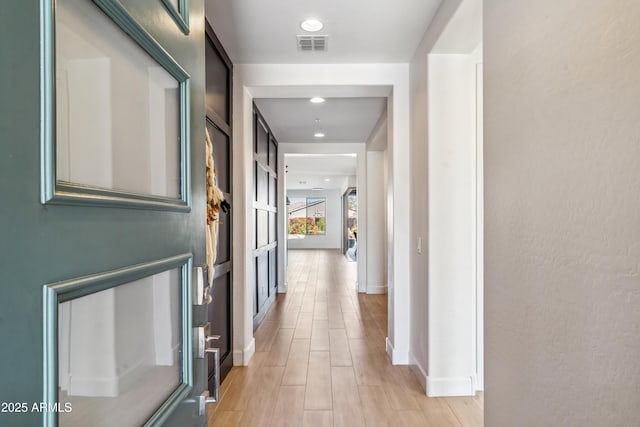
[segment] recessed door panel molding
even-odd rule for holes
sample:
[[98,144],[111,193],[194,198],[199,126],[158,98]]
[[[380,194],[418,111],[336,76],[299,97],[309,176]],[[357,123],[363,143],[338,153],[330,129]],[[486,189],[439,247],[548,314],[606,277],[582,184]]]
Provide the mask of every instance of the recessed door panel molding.
[[80,426],[99,421],[100,425],[148,426],[161,424],[190,392],[193,386],[191,333],[192,317],[191,274],[192,254],[183,254],[168,258],[46,285],[43,289],[44,305],[44,390],[43,403],[72,409],[60,414],[43,412],[45,426]]
[[189,0],[161,0],[170,15],[184,34],[188,35],[190,31],[189,24]]
[[42,64],[42,159],[41,170],[42,202],[53,204],[82,204],[164,210],[189,211],[190,205],[189,138],[189,75],[146,30],[133,19],[118,0],[59,0],[44,2],[41,60]]
[[206,33],[208,45],[214,47],[211,49],[206,49],[207,66],[206,67],[206,102],[207,116],[216,122],[223,132],[229,134],[231,129],[231,116],[232,94],[231,90],[232,76],[232,67],[229,66],[230,62],[227,55],[223,51],[222,47],[212,30]]

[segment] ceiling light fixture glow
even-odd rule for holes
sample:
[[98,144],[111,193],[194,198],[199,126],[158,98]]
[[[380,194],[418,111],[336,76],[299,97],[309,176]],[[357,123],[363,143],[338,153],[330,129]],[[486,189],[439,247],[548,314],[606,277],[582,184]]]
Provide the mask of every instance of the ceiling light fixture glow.
[[301,21],[300,27],[304,30],[310,32],[315,32],[319,31],[324,27],[323,23],[316,19],[308,19],[302,22]]
[[331,181],[330,178],[327,178],[323,180],[326,182],[330,182]]
[[325,101],[325,99],[321,97],[314,97],[310,99],[310,102],[315,104],[324,103]]
[[314,135],[314,137],[318,138],[322,138],[325,137],[325,134],[321,132],[316,132]]

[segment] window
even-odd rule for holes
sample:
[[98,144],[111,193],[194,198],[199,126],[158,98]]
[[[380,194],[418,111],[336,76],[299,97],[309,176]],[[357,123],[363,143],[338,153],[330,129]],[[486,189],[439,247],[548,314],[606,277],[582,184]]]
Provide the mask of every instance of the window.
[[190,211],[189,164],[189,75],[144,28],[133,19],[119,2],[107,0],[84,1],[74,0],[60,0],[44,2],[46,18],[42,38],[54,43],[44,42],[42,76],[43,85],[42,126],[42,203],[83,204],[150,209]]
[[322,235],[326,234],[326,198],[322,197],[317,197],[299,198],[291,197],[288,211],[289,215],[289,235]]

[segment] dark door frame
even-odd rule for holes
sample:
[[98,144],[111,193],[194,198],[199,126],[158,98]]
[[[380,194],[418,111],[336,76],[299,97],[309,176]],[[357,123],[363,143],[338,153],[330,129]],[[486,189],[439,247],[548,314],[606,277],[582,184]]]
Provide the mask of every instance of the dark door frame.
[[[228,185],[229,191],[233,191],[233,175],[232,171],[233,157],[232,121],[233,105],[233,65],[225,50],[208,21],[205,21],[205,43],[209,44],[224,63],[228,69],[227,90],[227,121],[223,118],[210,106],[206,104],[206,120],[228,137],[229,144]],[[228,220],[230,224],[229,233],[229,259],[223,263],[215,264],[214,280],[226,274],[229,274],[229,298],[227,302],[227,311],[229,315],[228,339],[230,343],[228,352],[220,354],[220,380],[224,380],[233,366],[233,249],[233,225],[232,215],[228,214]],[[213,367],[209,366],[209,388],[213,388],[214,372]],[[233,197],[231,193],[223,191],[224,199],[233,207]]]
[[348,199],[349,195],[355,192],[357,196],[357,187],[348,187],[342,196],[342,251],[344,255],[349,248],[348,243],[348,234],[347,230],[348,226]]

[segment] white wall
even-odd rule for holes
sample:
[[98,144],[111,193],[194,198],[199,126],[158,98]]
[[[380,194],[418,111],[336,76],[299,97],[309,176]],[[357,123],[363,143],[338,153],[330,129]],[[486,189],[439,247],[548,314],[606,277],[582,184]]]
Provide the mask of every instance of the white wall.
[[62,384],[66,385],[69,395],[86,396],[117,396],[119,392],[118,375],[118,369],[116,357],[115,302],[115,289],[109,289],[99,293],[88,295],[75,301],[70,301],[62,304],[61,314],[65,320],[59,327],[59,335],[65,346],[63,353],[66,357],[59,361],[61,380]]
[[[140,55],[141,48],[107,18],[94,13],[90,4],[76,2],[57,9],[56,19],[57,47],[56,61],[58,94],[56,101],[56,134],[57,142],[56,157],[57,179],[64,181],[110,189],[169,197],[180,197],[180,166],[177,142],[179,138],[179,83],[150,57]],[[90,16],[99,16],[88,24]]]
[[289,198],[326,197],[326,234],[322,235],[317,235],[295,236],[287,240],[289,249],[340,249],[342,236],[342,221],[341,194],[339,189],[314,190],[287,190],[287,195]]
[[492,426],[533,425],[637,426],[640,403],[640,328],[640,167],[640,86],[638,78],[640,67],[640,3],[636,1],[562,1],[486,0],[484,13],[485,213],[485,300],[486,372],[485,423]]
[[[428,158],[427,113],[428,109],[427,94],[427,58],[433,39],[437,37],[427,33],[419,46],[411,64],[411,184],[411,292],[410,364],[415,375],[425,390],[428,367],[427,345],[428,339],[428,242]],[[442,14],[439,10],[436,19]],[[417,250],[420,243],[420,251]]]
[[367,142],[367,181],[368,195],[366,208],[368,224],[367,249],[367,281],[366,292],[370,294],[379,294],[387,292],[388,271],[387,266],[387,252],[388,248],[387,239],[387,189],[386,164],[388,160],[386,152],[388,141],[388,123],[386,112],[379,119]]
[[471,395],[477,389],[476,337],[476,236],[477,229],[476,204],[476,63],[481,56],[468,46],[479,46],[481,33],[470,24],[480,27],[482,3],[478,0],[444,1],[411,61],[412,125],[411,174],[411,231],[412,235],[411,272],[411,340],[410,361],[414,373],[430,396]]
[[[366,292],[370,294],[378,294],[387,292],[387,267],[386,263],[387,251],[386,196],[385,169],[385,153],[381,151],[367,151],[367,180],[368,196],[366,205],[368,222],[367,251],[367,281]],[[386,120],[384,130],[380,132],[386,134]]]
[[475,338],[474,322],[475,304],[474,296],[473,243],[475,171],[475,65],[469,55],[447,55],[431,54],[428,59],[429,135],[428,185],[429,189],[429,276],[429,293],[428,316],[429,327],[428,350],[429,363],[427,385],[427,394],[432,395],[463,395],[474,394],[473,377],[475,369],[475,355],[473,345]]
[[[163,371],[169,374],[168,380],[179,381],[180,343],[180,269],[174,269],[61,304],[59,332],[61,356],[58,364],[61,387],[71,396],[114,397],[124,395],[142,381]],[[152,370],[158,366],[173,367],[169,370]]]
[[[284,168],[286,154],[356,154],[356,177],[348,176],[342,186],[356,187],[358,192],[359,206],[366,206],[368,194],[366,175],[367,166],[366,143],[337,143],[333,142],[309,144],[305,143],[292,143],[280,142],[278,153],[279,176],[286,177],[279,180],[280,194],[279,206],[286,206],[285,194],[287,175]],[[359,235],[359,249],[357,265],[357,281],[355,285],[359,292],[365,292],[367,281],[367,240],[368,220],[366,210],[358,212],[358,227],[362,236]],[[279,225],[279,241],[287,241],[287,229],[286,216],[283,211]],[[280,281],[278,285],[279,292],[286,292],[287,286],[285,281],[286,275],[283,265],[281,263],[279,273]],[[286,260],[286,245],[279,245],[278,256]]]
[[476,282],[475,309],[476,329],[475,352],[477,356],[475,361],[476,381],[477,390],[484,390],[484,160],[483,156],[484,146],[483,132],[484,112],[483,106],[484,102],[483,87],[483,64],[478,61],[482,59],[482,44],[474,54],[478,56],[476,66],[476,110],[475,125],[476,129],[475,172],[475,186],[476,190],[474,204],[476,212],[476,220],[473,234],[475,239],[474,244],[474,259],[475,269],[474,274]]

